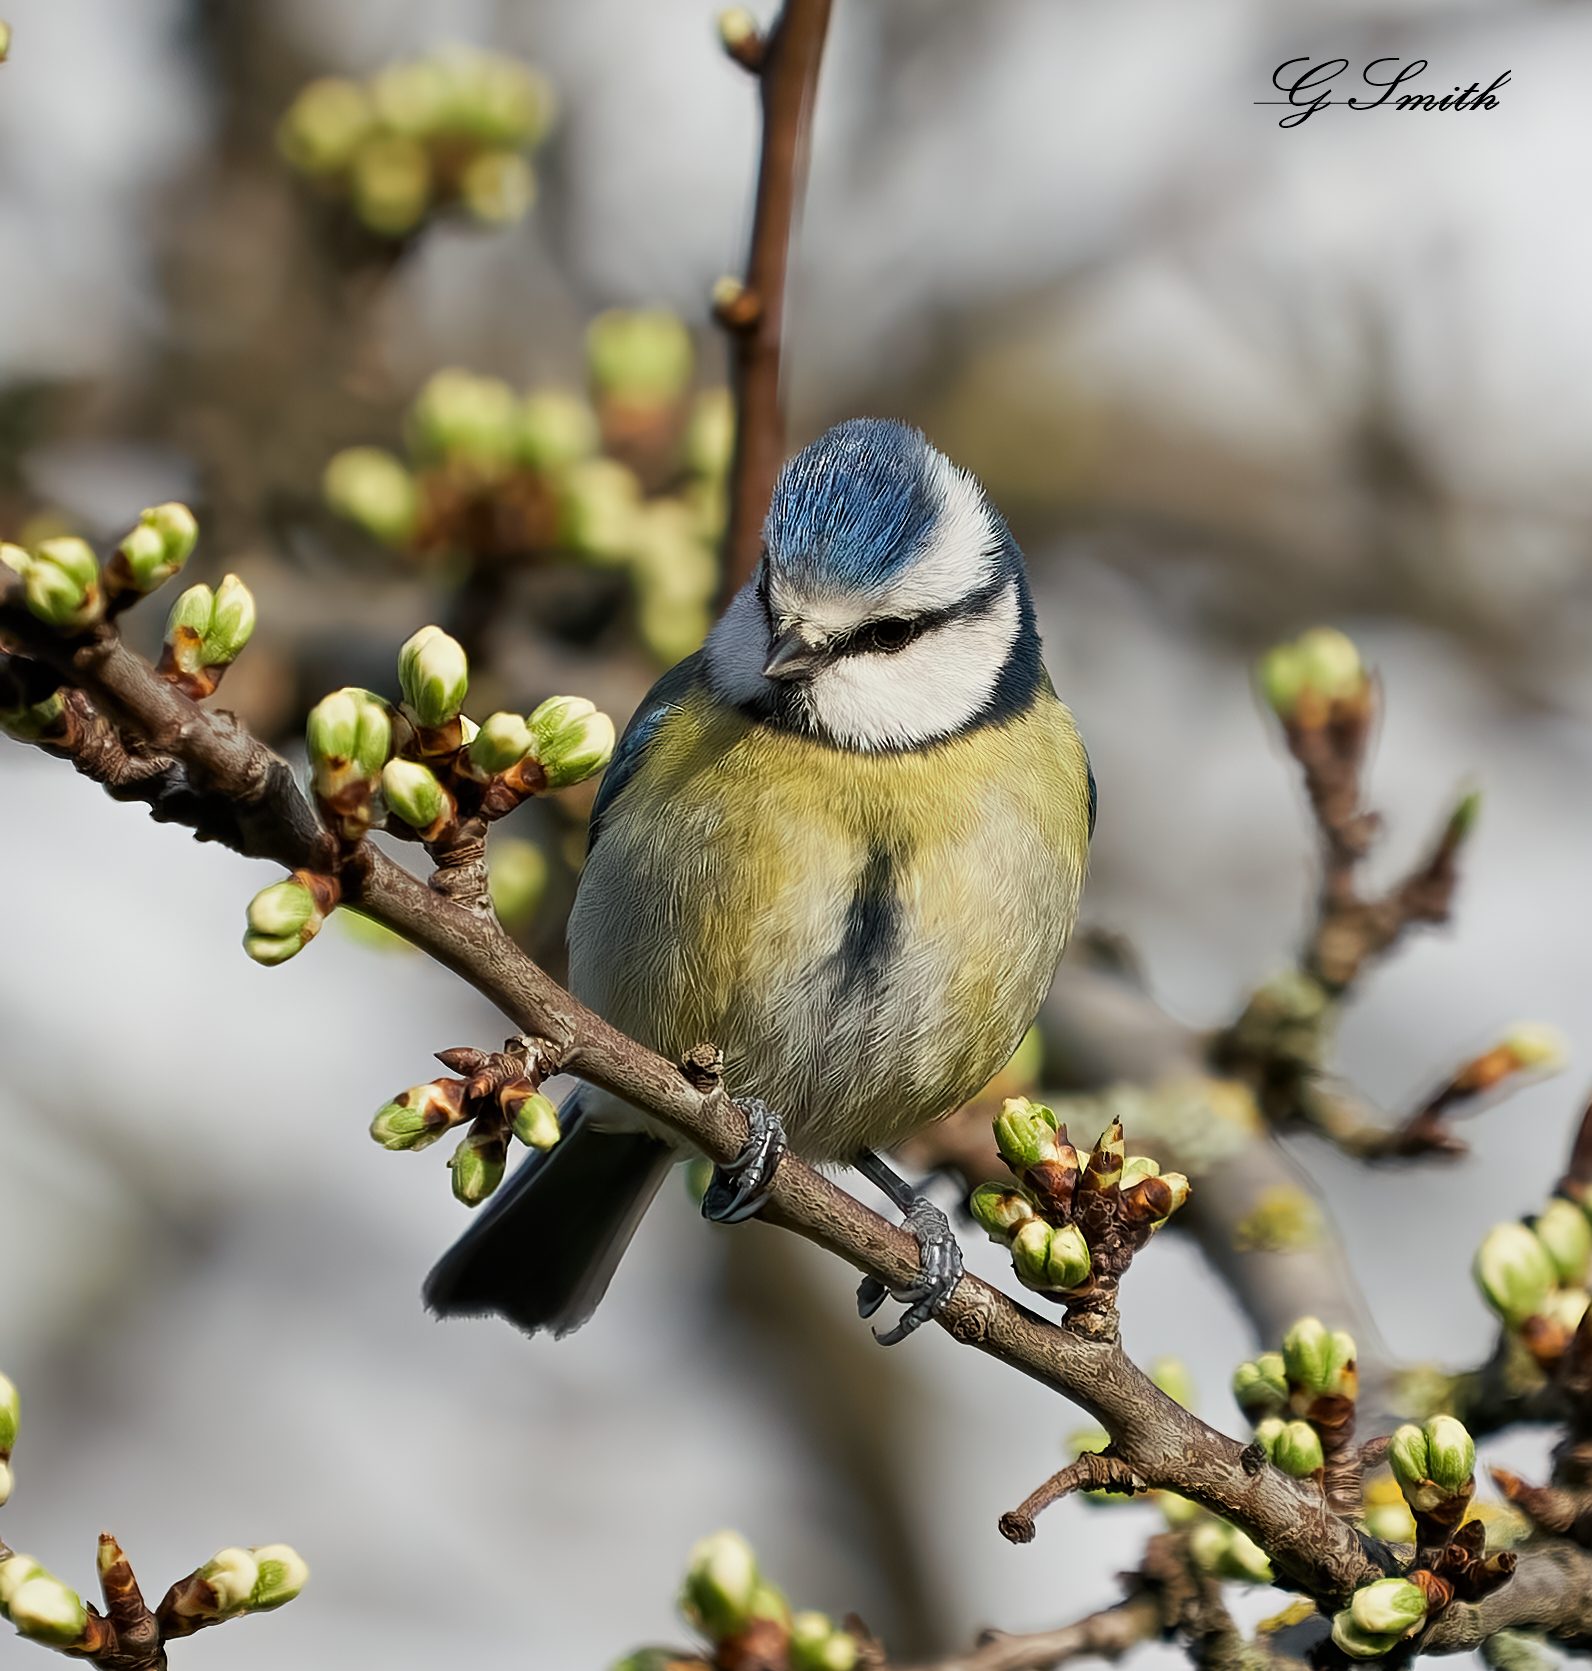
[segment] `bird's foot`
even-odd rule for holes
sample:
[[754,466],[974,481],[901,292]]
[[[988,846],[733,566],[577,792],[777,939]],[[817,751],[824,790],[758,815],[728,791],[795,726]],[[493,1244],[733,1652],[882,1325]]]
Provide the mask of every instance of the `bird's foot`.
[[745,1098],[741,1104],[748,1117],[749,1140],[731,1162],[714,1167],[713,1177],[700,1205],[703,1217],[714,1223],[738,1223],[756,1215],[767,1201],[779,1165],[787,1150],[786,1134],[777,1116],[761,1100]]
[[865,1277],[856,1296],[860,1316],[870,1318],[889,1294],[908,1308],[891,1328],[874,1336],[883,1345],[893,1345],[907,1338],[941,1311],[956,1290],[963,1273],[963,1257],[946,1214],[925,1196],[917,1195],[905,1210],[904,1226],[912,1232],[920,1249],[919,1280],[892,1294],[878,1278]]

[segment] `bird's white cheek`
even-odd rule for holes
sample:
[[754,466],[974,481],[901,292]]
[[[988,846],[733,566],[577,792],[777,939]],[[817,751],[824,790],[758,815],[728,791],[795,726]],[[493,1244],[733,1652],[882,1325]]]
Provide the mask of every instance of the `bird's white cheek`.
[[843,657],[821,670],[810,688],[813,712],[822,730],[842,744],[863,749],[900,748],[955,733],[984,709],[993,694],[1018,630],[1018,607],[1014,590],[1005,593],[986,614],[952,621],[896,653]]

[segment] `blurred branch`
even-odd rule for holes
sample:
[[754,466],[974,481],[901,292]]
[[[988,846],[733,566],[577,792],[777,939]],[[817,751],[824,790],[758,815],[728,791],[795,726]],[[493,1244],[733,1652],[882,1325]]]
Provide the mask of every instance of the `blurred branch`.
[[721,588],[723,599],[733,595],[752,573],[758,559],[761,527],[785,448],[784,422],[780,402],[781,354],[788,258],[804,183],[809,124],[832,0],[788,0],[767,35],[759,38],[745,13],[729,13],[721,26],[728,52],[758,78],[762,125],[759,171],[750,247],[743,280],[723,280],[716,294],[716,314],[729,335],[737,421]]

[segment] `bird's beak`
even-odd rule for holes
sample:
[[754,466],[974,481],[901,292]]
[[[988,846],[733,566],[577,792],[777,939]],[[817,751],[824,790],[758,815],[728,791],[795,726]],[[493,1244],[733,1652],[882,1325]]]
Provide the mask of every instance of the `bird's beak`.
[[763,676],[770,679],[789,680],[809,678],[823,659],[822,647],[805,638],[799,628],[793,627],[784,632],[775,640],[763,670]]

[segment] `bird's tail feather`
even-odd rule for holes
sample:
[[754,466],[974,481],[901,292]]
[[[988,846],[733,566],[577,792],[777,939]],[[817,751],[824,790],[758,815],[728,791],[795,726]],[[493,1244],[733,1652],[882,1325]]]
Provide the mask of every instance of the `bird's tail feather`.
[[578,1106],[578,1090],[561,1109],[564,1134],[552,1150],[530,1156],[429,1274],[424,1289],[425,1304],[439,1316],[499,1314],[530,1334],[548,1329],[561,1337],[587,1321],[605,1292],[624,1251],[675,1157],[667,1145],[642,1133],[600,1132],[587,1125]]

